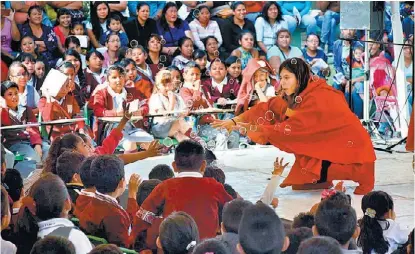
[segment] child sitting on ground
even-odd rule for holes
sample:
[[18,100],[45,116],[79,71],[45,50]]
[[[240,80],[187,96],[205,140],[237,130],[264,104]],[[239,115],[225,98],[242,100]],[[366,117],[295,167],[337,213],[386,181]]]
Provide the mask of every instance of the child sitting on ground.
[[360,229],[357,225],[357,218],[355,210],[349,205],[340,203],[330,200],[323,200],[320,204],[315,215],[315,224],[312,229],[314,235],[327,236],[331,237],[337,240],[340,244],[342,248],[343,253],[363,253],[358,250],[349,250],[349,245],[352,238],[357,238],[360,233]]
[[168,165],[164,164],[159,164],[152,169],[149,174],[149,179],[156,179],[162,181],[172,178],[174,178],[174,173],[172,169]]
[[251,202],[241,199],[235,199],[230,202],[226,203],[223,209],[222,214],[222,221],[220,226],[221,234],[215,238],[226,244],[226,245],[231,254],[239,254],[237,249],[237,245],[239,240],[238,232],[241,219],[245,208],[249,207],[253,205]]
[[142,220],[137,223],[137,231],[146,230],[149,226],[147,214],[150,212],[154,214],[163,206],[163,217],[166,217],[173,212],[178,210],[186,212],[193,217],[198,225],[201,239],[215,237],[219,223],[218,218],[218,209],[233,198],[226,193],[222,184],[211,178],[203,178],[203,174],[206,167],[205,154],[203,147],[198,142],[187,140],[180,143],[175,150],[175,158],[172,164],[173,168],[178,175],[174,178],[164,181],[156,187],[140,208],[139,216]]
[[397,249],[401,245],[407,242],[409,230],[407,229],[403,229],[395,220],[396,216],[394,210],[394,203],[390,195],[382,191],[372,191],[364,196],[362,200],[362,208],[364,215],[360,223],[361,232],[358,241],[358,246],[361,247],[364,253],[390,253]]
[[258,203],[245,209],[242,216],[238,231],[239,237],[239,241],[237,248],[240,254],[252,254],[250,253],[262,254],[271,253],[278,254],[287,249],[289,245],[289,241],[284,230],[283,224],[278,216],[273,209],[266,205],[261,203]]
[[82,210],[82,213],[76,213],[80,223],[80,227],[89,234],[100,237],[105,238],[108,242],[129,248],[132,243],[130,238],[129,229],[131,225],[131,221],[138,209],[136,199],[136,195],[141,179],[138,175],[134,174],[130,177],[128,197],[127,211],[120,206],[117,200],[124,192],[126,184],[124,169],[124,164],[118,157],[107,155],[95,157],[91,165],[91,175],[95,178],[94,182],[96,190],[92,198],[87,198],[89,202],[83,202],[84,196],[80,195],[77,200],[76,206],[75,210]]

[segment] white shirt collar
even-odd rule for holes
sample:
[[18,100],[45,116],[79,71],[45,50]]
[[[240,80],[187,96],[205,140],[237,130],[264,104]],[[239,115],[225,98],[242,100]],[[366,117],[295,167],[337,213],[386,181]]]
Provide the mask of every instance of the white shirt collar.
[[217,88],[218,88],[219,92],[222,93],[223,89],[223,87],[227,84],[228,80],[226,76],[222,81],[223,82],[218,83],[217,84],[213,78],[212,79],[212,87]]
[[189,82],[184,82],[183,84],[183,88],[186,88],[194,90],[193,89],[193,84]]
[[204,176],[199,172],[180,172],[176,177],[176,178],[189,177],[201,178]]
[[69,227],[74,227],[74,225],[71,221],[66,218],[55,218],[44,221],[38,222],[39,230],[40,231],[46,229],[46,228],[62,226]]
[[117,199],[108,195],[101,193],[97,191],[95,192],[98,194],[104,196],[109,199],[116,203],[117,205],[118,203]]
[[113,97],[120,97],[120,96],[124,98],[125,99],[126,99],[127,93],[126,89],[124,87],[121,93],[120,94],[116,93],[115,92],[110,86],[109,84],[107,87],[107,89],[109,94]]

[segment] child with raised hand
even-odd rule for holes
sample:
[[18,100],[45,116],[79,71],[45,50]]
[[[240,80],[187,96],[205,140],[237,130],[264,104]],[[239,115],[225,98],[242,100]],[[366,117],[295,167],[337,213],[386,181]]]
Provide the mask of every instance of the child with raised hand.
[[247,65],[249,60],[253,58],[258,59],[259,59],[259,52],[254,47],[254,36],[252,32],[247,30],[243,31],[239,34],[239,41],[240,47],[234,50],[230,55],[238,57],[241,61],[241,67],[243,71]]
[[360,233],[360,229],[357,223],[357,218],[355,210],[348,204],[340,203],[335,201],[329,200],[323,200],[320,204],[315,215],[315,224],[312,229],[315,236],[319,235],[322,236],[328,236],[333,238],[339,242],[342,248],[343,253],[363,253],[358,250],[349,250],[349,247],[351,240],[358,237]]
[[108,36],[113,32],[117,33],[119,36],[121,43],[121,47],[128,47],[129,45],[129,41],[127,35],[122,29],[122,21],[119,15],[115,14],[111,14],[107,20],[107,27],[108,29],[102,37],[101,35],[100,44],[105,46],[105,42]]
[[410,230],[402,228],[395,220],[394,204],[390,195],[382,191],[372,191],[364,196],[362,200],[362,208],[364,216],[360,222],[361,231],[358,240],[358,246],[362,248],[363,253],[375,253],[379,254],[390,253],[397,249],[401,245],[407,242],[408,238],[408,234]]
[[192,253],[194,248],[199,241],[200,240],[198,227],[194,219],[188,214],[184,212],[174,212],[164,219],[160,226],[160,234],[157,240],[157,247],[163,250],[163,253],[174,254],[185,254]]
[[226,245],[229,252],[233,254],[238,254],[237,245],[239,241],[239,237],[238,235],[240,222],[244,211],[247,207],[254,205],[250,202],[242,199],[235,199],[225,204],[222,211],[222,221],[220,225],[221,235],[215,237]]
[[178,175],[174,178],[164,181],[155,188],[150,195],[144,202],[139,213],[142,220],[136,224],[138,232],[147,229],[150,225],[147,215],[150,212],[155,215],[164,203],[162,214],[165,218],[173,212],[178,210],[186,212],[194,218],[198,226],[201,239],[212,237],[216,237],[217,227],[219,223],[218,216],[218,209],[233,198],[226,193],[222,184],[211,178],[203,178],[203,174],[206,167],[205,154],[203,147],[197,142],[190,140],[185,140],[178,145],[175,151],[175,159],[172,165],[175,171]]
[[185,36],[181,38],[178,42],[179,52],[180,50],[180,55],[176,56],[173,60],[171,65],[175,66],[180,69],[178,70],[183,70],[186,64],[192,61],[192,57],[194,50],[193,43],[192,39],[189,38]]
[[[10,207],[8,194],[6,190],[2,185],[1,188],[1,224],[0,231],[2,231],[8,228],[11,218],[11,216]],[[15,245],[11,242],[4,240],[0,237],[1,253],[8,254],[13,254],[17,253],[17,249]]]
[[[108,242],[129,248],[132,244],[132,240],[129,234],[129,230],[132,220],[138,209],[136,200],[136,196],[141,179],[139,175],[134,174],[130,177],[129,186],[127,210],[124,210],[119,204],[117,200],[123,193],[126,187],[126,183],[124,169],[124,164],[118,157],[107,155],[104,155],[96,157],[91,164],[91,175],[95,178],[94,182],[95,184],[96,192],[92,194],[92,198],[81,195],[78,197],[75,209],[83,212],[81,213],[76,213],[80,223],[80,227],[89,234],[96,236],[105,238]],[[83,199],[87,199],[86,203]]]
[[289,245],[289,240],[286,236],[282,222],[273,209],[262,203],[258,203],[246,208],[243,213],[239,227],[239,242],[237,246],[239,253],[244,254],[250,254],[254,253],[259,254],[273,253],[278,254],[287,249]]

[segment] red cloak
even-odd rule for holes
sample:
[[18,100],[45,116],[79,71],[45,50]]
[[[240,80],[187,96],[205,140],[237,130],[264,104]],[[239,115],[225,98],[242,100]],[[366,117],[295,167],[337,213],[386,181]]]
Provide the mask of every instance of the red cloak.
[[[273,98],[266,103],[260,103],[240,116],[244,121],[253,124],[248,131],[248,136],[255,142],[264,144],[268,142],[284,151],[295,154],[296,160],[289,175],[281,185],[283,187],[296,184],[313,183],[320,179],[322,160],[329,161],[333,164],[329,167],[328,180],[353,180],[362,184],[365,180],[366,187],[358,194],[370,191],[374,184],[374,162],[376,158],[370,137],[356,116],[350,110],[343,94],[330,86],[321,78],[314,81],[310,80],[308,86],[300,95],[295,98],[296,103],[292,108],[293,114],[287,119],[283,113],[287,107],[287,103],[280,97]],[[367,180],[362,179],[362,174]]]
[[[409,151],[413,152],[414,150],[414,116],[414,112],[412,111],[409,125],[407,138],[406,145],[406,150]],[[415,104],[414,105],[415,107]]]

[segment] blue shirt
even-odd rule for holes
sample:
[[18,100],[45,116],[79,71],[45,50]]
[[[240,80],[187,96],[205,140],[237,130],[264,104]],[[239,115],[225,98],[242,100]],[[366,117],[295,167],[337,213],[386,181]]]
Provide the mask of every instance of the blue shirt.
[[288,23],[284,20],[277,22],[272,25],[265,20],[264,18],[260,17],[258,17],[255,22],[256,40],[264,43],[267,49],[268,49],[274,45],[275,45],[277,37],[276,35],[279,30],[283,28],[288,29]]
[[[149,1],[145,2],[149,5],[150,13],[150,18],[154,18],[158,11],[162,10],[164,7],[166,3],[166,1]],[[137,16],[137,12],[136,10],[137,6],[140,1],[129,1],[127,2],[129,13],[130,13],[130,17],[135,17]]]
[[[312,57],[307,54],[307,49],[305,48],[303,48],[302,51],[304,58],[308,64],[309,63],[314,59],[319,58],[320,58],[324,60],[327,64],[328,58],[327,60],[327,56],[322,49],[317,49],[317,53],[316,56]],[[317,74],[319,76],[324,78],[325,77],[320,70]]]
[[164,45],[166,47],[173,47],[178,46],[178,41],[182,38],[186,36],[184,31],[190,31],[190,28],[187,21],[182,21],[182,24],[178,27],[169,27],[169,29],[168,30],[164,30],[164,29],[160,24],[160,20],[159,22],[158,20],[157,25],[158,34],[163,37],[166,42]]

